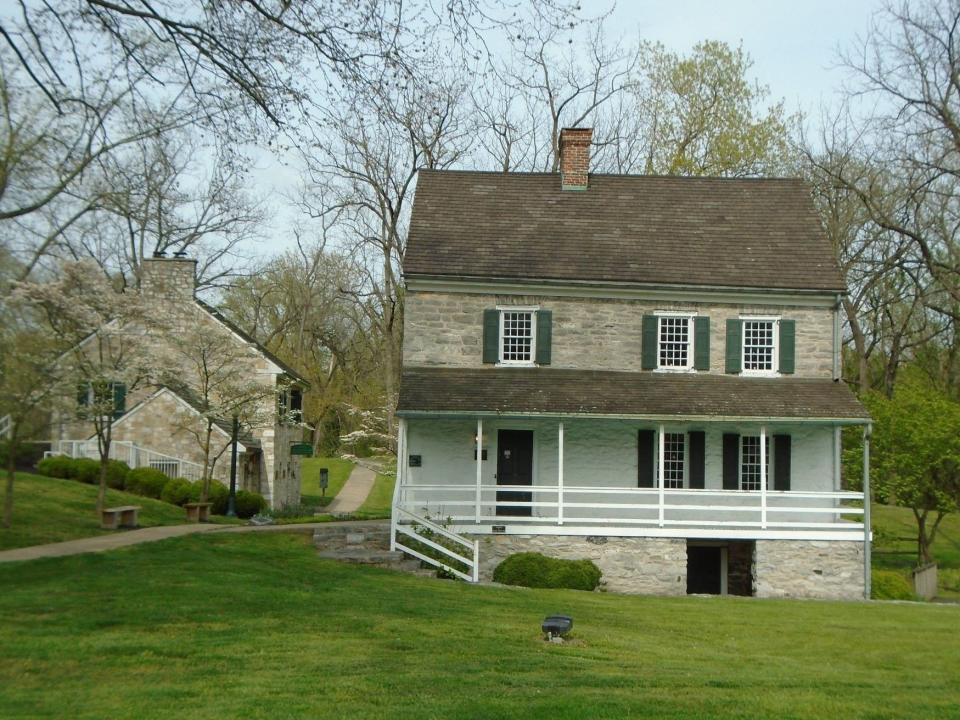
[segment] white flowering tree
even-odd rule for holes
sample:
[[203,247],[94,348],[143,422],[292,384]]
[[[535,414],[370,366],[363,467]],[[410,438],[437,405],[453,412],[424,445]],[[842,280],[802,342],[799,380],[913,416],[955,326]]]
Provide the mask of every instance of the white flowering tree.
[[101,466],[96,510],[101,511],[105,501],[107,468],[113,436],[113,422],[122,414],[128,394],[151,382],[157,368],[148,343],[150,322],[138,294],[117,291],[112,280],[97,266],[89,261],[63,264],[59,276],[48,282],[18,283],[14,291],[14,299],[32,307],[52,342],[67,350],[55,361],[56,373],[51,378],[51,395],[57,399],[60,411],[75,414],[78,420],[89,422],[97,439]]
[[286,390],[286,385],[275,383],[272,375],[262,375],[255,372],[259,354],[248,344],[205,316],[199,314],[158,340],[154,357],[163,367],[159,380],[186,399],[196,413],[184,411],[173,418],[178,430],[194,438],[203,457],[203,475],[201,502],[207,501],[216,463],[230,449],[230,439],[222,440],[215,428],[231,424],[236,417],[240,427],[246,430],[271,426],[277,421],[278,395]]

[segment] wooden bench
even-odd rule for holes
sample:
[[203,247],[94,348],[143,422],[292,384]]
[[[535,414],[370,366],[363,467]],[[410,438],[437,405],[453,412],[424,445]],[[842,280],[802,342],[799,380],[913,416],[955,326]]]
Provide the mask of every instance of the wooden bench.
[[209,522],[210,510],[212,503],[191,502],[184,505],[187,515],[187,522]]
[[134,528],[138,527],[138,512],[142,506],[119,506],[121,507],[108,508],[101,510],[101,528],[106,529],[115,530],[119,528]]

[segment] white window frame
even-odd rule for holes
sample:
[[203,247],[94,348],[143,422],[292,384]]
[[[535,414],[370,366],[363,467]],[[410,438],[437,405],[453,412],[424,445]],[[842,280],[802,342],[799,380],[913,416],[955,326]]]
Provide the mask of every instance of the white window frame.
[[[761,492],[761,488],[751,489],[745,489],[743,486],[743,450],[745,438],[755,438],[760,439],[761,435],[748,435],[742,434],[739,437],[738,450],[738,487],[740,491],[749,492]],[[767,491],[773,490],[773,482],[774,462],[772,450],[773,446],[772,436],[768,432],[765,436],[767,446],[765,456],[767,467],[766,475]]]
[[[780,350],[779,343],[779,334],[780,316],[740,316],[741,326],[740,340],[741,374],[746,376],[779,377],[779,354]],[[772,369],[766,370],[746,369],[746,342],[747,322],[770,322],[772,329]]]
[[[694,319],[698,314],[694,312],[664,311],[655,311],[654,314],[657,319],[656,372],[678,372],[683,373],[696,372],[694,365],[695,344]],[[686,364],[682,366],[667,366],[661,365],[661,319],[686,319],[688,338]]]
[[[536,367],[537,335],[537,315],[540,306],[496,306],[499,315],[498,320],[498,359],[497,366],[514,367]],[[505,318],[503,314],[507,312],[530,313],[531,317],[531,333],[530,360],[504,360],[504,330]]]
[[[689,489],[689,483],[690,467],[689,456],[690,450],[689,433],[685,431],[667,428],[664,428],[664,460],[666,460],[666,436],[671,435],[681,435],[683,438],[683,475],[681,487],[670,487],[665,484],[667,480],[665,468],[663,473],[664,487],[665,490],[670,490]],[[654,454],[654,467],[655,479],[659,482],[660,475],[659,460],[659,452]],[[659,437],[656,441],[659,447]]]

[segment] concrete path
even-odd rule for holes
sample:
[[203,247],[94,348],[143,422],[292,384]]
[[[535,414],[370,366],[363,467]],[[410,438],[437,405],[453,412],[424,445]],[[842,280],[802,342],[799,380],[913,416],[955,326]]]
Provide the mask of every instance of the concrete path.
[[348,479],[332,502],[324,509],[324,513],[335,514],[345,514],[354,512],[365,502],[374,484],[375,474],[373,470],[358,463],[353,469]]
[[133,545],[204,532],[241,533],[274,533],[279,532],[312,534],[317,528],[328,526],[345,525],[360,523],[367,525],[378,523],[389,527],[389,520],[382,521],[348,521],[325,523],[306,523],[261,526],[245,525],[191,524],[155,527],[124,531],[82,539],[15,549],[0,552],[0,562],[24,561],[50,557],[59,557],[94,552],[100,552]]

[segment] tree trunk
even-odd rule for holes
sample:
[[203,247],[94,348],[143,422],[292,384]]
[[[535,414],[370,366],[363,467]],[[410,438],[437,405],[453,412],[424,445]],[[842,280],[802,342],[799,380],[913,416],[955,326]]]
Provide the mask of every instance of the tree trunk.
[[857,316],[857,308],[847,299],[843,299],[843,305],[851,331],[855,350],[858,360],[858,386],[861,394],[869,390],[869,383],[868,360],[866,350],[866,339]]
[[107,483],[106,484],[108,463],[112,438],[112,419],[108,419],[99,439],[100,459],[101,464],[100,469],[99,484],[96,508],[98,515],[105,508]]
[[914,513],[917,521],[918,531],[917,537],[918,549],[918,565],[924,565],[932,562],[932,558],[930,550],[930,539],[927,534],[926,526],[927,514],[925,510],[923,513]]
[[212,468],[210,464],[210,448],[212,432],[212,421],[208,419],[207,424],[204,448],[203,475],[201,486],[200,502],[208,502],[210,477],[212,474]]
[[11,428],[10,439],[8,445],[7,475],[4,500],[3,521],[2,526],[8,530],[12,524],[13,500],[16,460],[16,453],[19,443],[17,436],[17,429],[15,425]]

